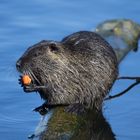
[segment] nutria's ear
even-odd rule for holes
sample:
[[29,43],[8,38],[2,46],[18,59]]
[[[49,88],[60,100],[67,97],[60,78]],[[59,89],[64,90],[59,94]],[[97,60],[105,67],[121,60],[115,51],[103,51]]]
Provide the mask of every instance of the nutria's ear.
[[50,51],[55,52],[57,52],[59,50],[58,46],[55,42],[51,42],[49,45],[49,47]]

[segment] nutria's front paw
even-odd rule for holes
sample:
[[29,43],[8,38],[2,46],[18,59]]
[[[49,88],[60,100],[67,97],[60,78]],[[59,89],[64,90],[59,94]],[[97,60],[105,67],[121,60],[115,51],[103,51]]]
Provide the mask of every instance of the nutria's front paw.
[[82,104],[76,103],[74,104],[72,104],[66,107],[65,106],[65,111],[69,113],[76,114],[77,115],[81,115],[85,113],[85,108]]
[[31,92],[38,91],[36,89],[36,85],[35,85],[32,83],[28,85],[26,85],[23,83],[22,76],[20,76],[19,81],[19,85],[20,83],[21,87],[23,87],[24,92]]
[[41,113],[39,114],[41,115],[45,115],[49,110],[49,108],[44,105],[42,105],[38,107],[33,110],[33,111]]

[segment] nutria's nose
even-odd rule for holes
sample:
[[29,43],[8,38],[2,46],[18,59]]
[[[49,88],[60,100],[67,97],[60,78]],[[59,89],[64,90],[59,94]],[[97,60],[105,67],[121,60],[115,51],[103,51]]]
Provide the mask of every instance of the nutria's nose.
[[21,60],[20,59],[16,62],[16,66],[17,70],[20,70],[21,66]]

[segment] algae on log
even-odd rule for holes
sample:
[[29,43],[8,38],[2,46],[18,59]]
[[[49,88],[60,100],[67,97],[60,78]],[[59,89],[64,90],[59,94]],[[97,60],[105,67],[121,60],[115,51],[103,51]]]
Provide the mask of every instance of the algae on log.
[[140,37],[140,25],[130,20],[124,19],[121,20],[112,20],[106,21],[98,25],[95,31],[96,32],[106,39],[111,45],[114,49],[116,53],[118,60],[119,63],[131,50],[137,51],[138,47],[138,41]]
[[[80,140],[115,140],[115,137],[108,122],[105,119],[102,112],[100,112],[90,111],[86,112],[86,115],[80,116],[64,112],[64,108],[63,107],[59,107],[55,109],[54,109],[51,117],[46,125],[46,129],[40,134],[39,139],[42,140],[75,140],[79,139]],[[138,45],[138,41],[140,34],[140,25],[130,20],[122,19],[120,20],[112,20],[106,21],[98,25],[95,31],[96,32],[106,39],[111,45],[114,49],[116,53],[118,60],[118,62],[122,61],[125,56],[132,50],[137,51]]]

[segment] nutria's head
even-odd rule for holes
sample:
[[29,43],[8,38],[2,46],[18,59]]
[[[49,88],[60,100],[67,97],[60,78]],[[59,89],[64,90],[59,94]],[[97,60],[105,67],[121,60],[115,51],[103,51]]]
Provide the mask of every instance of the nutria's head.
[[55,92],[57,92],[62,89],[58,88],[59,87],[62,81],[63,80],[58,77],[66,72],[63,73],[63,68],[65,64],[65,61],[67,61],[64,55],[63,54],[64,48],[63,50],[63,45],[58,42],[44,40],[34,45],[33,46],[28,48],[27,50],[19,60],[17,61],[16,66],[18,71],[24,75],[24,74],[29,75],[32,81],[32,85],[41,86],[45,86],[45,88],[37,91],[40,93],[41,97],[45,99],[51,96]]
[[[47,100],[48,103],[53,104],[67,104],[79,103],[83,104],[87,107],[91,109],[94,105],[96,108],[100,108],[104,98],[109,91],[113,84],[113,83],[117,77],[117,62],[115,54],[110,46],[101,38],[97,35],[92,33],[88,34],[89,33],[83,33],[85,37],[81,38],[81,33],[79,34],[73,35],[67,38],[60,42],[50,41],[42,41],[35,45],[29,48],[17,62],[16,66],[18,71],[22,73],[22,74],[26,74],[30,76],[33,83],[29,86],[33,88],[36,86],[43,86],[46,88],[37,89],[43,99]],[[86,37],[91,37],[91,39],[86,39]],[[95,40],[93,39],[95,35]]]
[[[33,46],[28,48],[19,60],[17,61],[16,66],[18,71],[22,73],[33,74],[33,75],[31,76],[35,76],[37,79],[38,75],[40,77],[44,72],[45,68],[47,68],[47,71],[51,72],[54,69],[53,66],[56,66],[55,61],[57,58],[58,52],[60,55],[61,47],[60,49],[60,44],[56,42],[48,41],[44,41],[44,40],[34,45]],[[34,75],[35,72],[36,75]],[[41,80],[42,79],[38,80],[41,81]],[[38,74],[40,73],[41,75]]]

